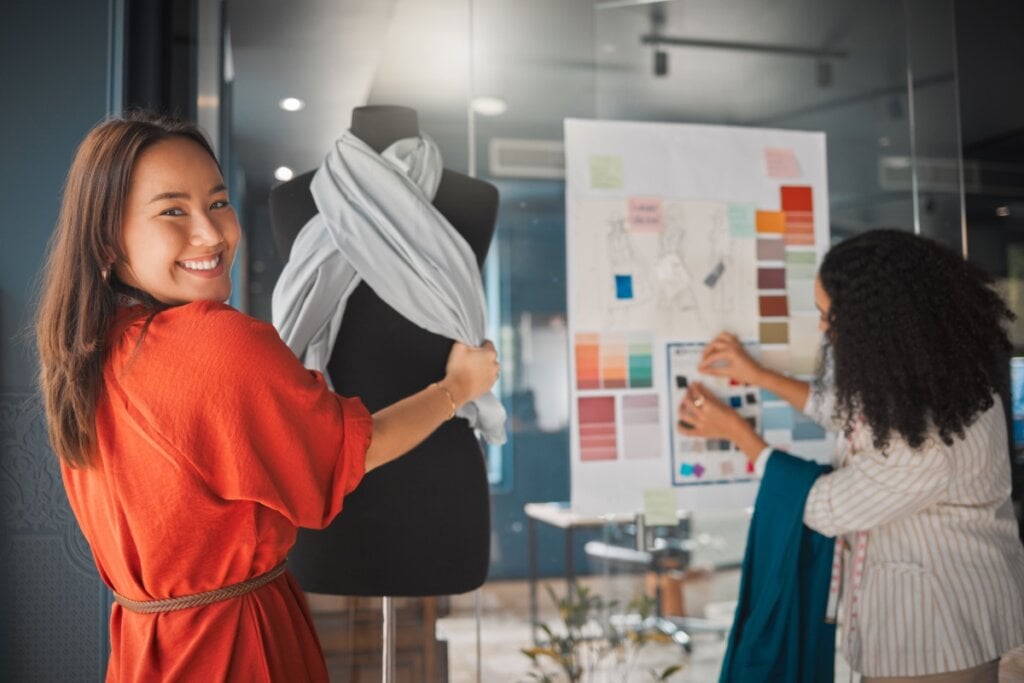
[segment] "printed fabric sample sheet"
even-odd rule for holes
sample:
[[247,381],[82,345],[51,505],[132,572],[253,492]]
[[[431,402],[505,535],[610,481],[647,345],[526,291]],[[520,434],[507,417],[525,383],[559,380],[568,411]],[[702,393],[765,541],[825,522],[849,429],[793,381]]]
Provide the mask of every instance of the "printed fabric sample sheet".
[[827,461],[829,440],[823,431],[772,394],[700,376],[696,369],[703,347],[722,330],[732,332],[768,367],[807,378],[815,371],[821,340],[813,295],[815,272],[828,245],[828,200],[824,133],[700,125],[578,120],[566,120],[567,283],[571,364],[572,418],[571,422],[572,508],[587,512],[629,512],[642,509],[645,492],[673,489],[681,510],[752,504],[757,483],[745,456],[724,440],[683,438],[676,429],[676,413],[688,381],[702,381],[749,420],[770,444],[806,457]]

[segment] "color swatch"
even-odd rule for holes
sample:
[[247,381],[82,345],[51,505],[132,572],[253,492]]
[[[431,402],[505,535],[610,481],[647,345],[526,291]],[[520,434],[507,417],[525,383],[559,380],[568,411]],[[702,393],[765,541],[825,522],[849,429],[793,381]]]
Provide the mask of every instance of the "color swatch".
[[632,276],[627,274],[615,274],[615,279],[616,297],[621,300],[625,299],[627,300],[633,298],[633,285]]
[[756,225],[757,233],[761,234],[766,233],[785,234],[785,216],[784,212],[778,211],[759,211],[756,211]]
[[784,322],[763,322],[759,323],[759,339],[762,344],[785,344],[789,343],[789,326],[788,321]]
[[600,334],[577,334],[575,340],[575,347],[577,390],[592,390],[599,389],[601,385],[600,366]]
[[605,389],[622,389],[628,387],[628,376],[627,372],[628,352],[624,337],[620,335],[602,335],[600,351],[601,386]]
[[763,295],[759,297],[759,314],[763,317],[784,317],[788,316],[788,308],[787,297],[784,295]]
[[782,268],[759,268],[757,278],[758,289],[786,289],[786,270]]
[[582,391],[608,389],[652,388],[653,384],[652,340],[648,333],[580,333],[575,336],[575,353],[577,389]]
[[812,189],[808,186],[782,186],[781,191],[781,204],[785,219],[784,239],[787,245],[810,246],[814,244],[814,223]]
[[615,460],[617,456],[616,439],[615,396],[602,396],[600,397],[579,397],[578,402],[579,419],[580,459],[585,462],[596,461]]
[[627,459],[635,459],[658,458],[661,453],[661,430],[659,420],[659,398],[657,394],[643,394],[639,395],[622,395],[622,435],[623,457]]
[[755,208],[754,204],[734,204],[732,203],[728,205],[727,214],[730,236],[734,238],[745,238],[754,237],[756,233]]
[[758,261],[783,261],[785,258],[785,242],[783,239],[768,237],[760,237],[757,241],[757,257]]

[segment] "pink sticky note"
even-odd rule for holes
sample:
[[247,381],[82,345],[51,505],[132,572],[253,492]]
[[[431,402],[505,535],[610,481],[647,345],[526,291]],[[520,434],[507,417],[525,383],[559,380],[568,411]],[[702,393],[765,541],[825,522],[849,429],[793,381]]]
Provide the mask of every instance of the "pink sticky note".
[[642,233],[659,233],[663,231],[663,223],[662,200],[656,197],[630,197],[628,205],[628,222],[630,231]]
[[788,148],[774,148],[768,147],[764,149],[765,163],[767,173],[770,178],[800,178],[802,174],[799,163],[793,150]]

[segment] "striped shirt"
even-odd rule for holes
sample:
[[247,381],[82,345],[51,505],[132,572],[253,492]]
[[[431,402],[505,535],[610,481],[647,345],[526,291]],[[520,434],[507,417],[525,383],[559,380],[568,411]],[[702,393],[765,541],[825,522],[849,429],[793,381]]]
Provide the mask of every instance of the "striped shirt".
[[[966,669],[995,659],[1024,642],[1024,556],[1010,499],[1011,477],[1002,400],[995,396],[995,404],[965,429],[965,437],[947,446],[935,435],[916,450],[895,437],[884,455],[873,446],[871,430],[865,425],[855,428],[849,439],[838,439],[833,472],[818,479],[808,495],[804,516],[805,525],[844,544],[844,588],[840,616],[843,627],[843,651],[852,669],[868,676],[919,676]],[[821,425],[833,428],[834,395],[815,389],[804,411]],[[849,551],[857,531],[868,531],[863,575],[854,583]],[[849,627],[854,584],[856,588],[856,626]]]

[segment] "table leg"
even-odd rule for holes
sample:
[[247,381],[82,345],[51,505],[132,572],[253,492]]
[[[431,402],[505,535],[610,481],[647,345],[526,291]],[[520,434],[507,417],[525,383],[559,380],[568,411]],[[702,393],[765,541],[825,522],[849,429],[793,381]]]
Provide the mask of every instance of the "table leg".
[[528,516],[528,565],[529,587],[530,627],[534,645],[538,644],[537,632],[538,614],[537,589],[538,570],[537,563],[537,553],[536,522],[534,518]]
[[573,529],[571,526],[566,528],[565,535],[565,545],[564,549],[565,555],[565,574],[567,585],[567,599],[572,602],[575,589],[575,580],[573,550]]

